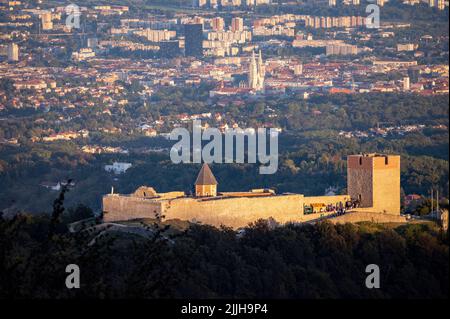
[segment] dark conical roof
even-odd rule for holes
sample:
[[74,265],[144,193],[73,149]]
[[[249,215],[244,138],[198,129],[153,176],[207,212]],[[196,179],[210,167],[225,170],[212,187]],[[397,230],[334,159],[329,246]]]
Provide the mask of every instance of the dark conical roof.
[[218,184],[212,172],[207,163],[204,163],[200,171],[196,180],[195,185],[216,185]]

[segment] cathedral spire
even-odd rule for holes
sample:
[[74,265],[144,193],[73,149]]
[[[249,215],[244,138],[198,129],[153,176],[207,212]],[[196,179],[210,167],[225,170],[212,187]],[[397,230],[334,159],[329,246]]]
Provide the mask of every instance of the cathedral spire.
[[262,58],[262,54],[261,50],[259,50],[258,65],[258,89],[263,90],[264,88],[265,71],[265,67]]
[[257,89],[258,81],[258,67],[256,62],[255,53],[253,50],[249,68],[248,83],[250,88],[253,89]]
[[248,80],[249,88],[259,91],[264,89],[264,85],[265,69],[264,63],[262,59],[262,54],[260,49],[258,55],[257,61],[255,55],[255,51],[252,52],[252,55],[250,63],[249,68]]

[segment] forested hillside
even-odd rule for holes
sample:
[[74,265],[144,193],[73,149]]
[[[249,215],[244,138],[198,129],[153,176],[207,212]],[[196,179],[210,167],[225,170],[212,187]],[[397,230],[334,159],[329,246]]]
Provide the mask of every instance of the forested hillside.
[[[11,220],[0,219],[0,298],[251,298],[448,298],[449,261],[448,233],[444,233],[432,224],[388,225],[384,226],[370,223],[335,225],[325,222],[312,225],[269,227],[269,223],[261,220],[249,226],[239,235],[231,229],[174,222],[163,225],[148,221],[140,226],[140,235],[103,229],[71,233],[67,231],[67,222],[90,215],[89,209],[83,207],[70,211],[64,211],[61,198],[54,203],[53,214],[42,216],[19,215]],[[65,268],[69,263],[80,266],[81,289],[68,290],[65,286]],[[367,289],[365,285],[366,267],[371,263],[380,267],[380,289]]]

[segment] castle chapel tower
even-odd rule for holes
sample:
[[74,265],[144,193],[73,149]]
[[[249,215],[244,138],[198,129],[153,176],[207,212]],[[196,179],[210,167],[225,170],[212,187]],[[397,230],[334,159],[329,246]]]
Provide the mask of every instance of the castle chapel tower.
[[217,196],[217,181],[207,163],[204,163],[199,173],[195,183],[195,193],[197,197]]
[[347,157],[347,183],[348,193],[352,199],[359,199],[361,207],[367,208],[375,212],[385,213],[399,215],[400,213],[400,156],[395,155],[365,154],[363,155],[352,155]]

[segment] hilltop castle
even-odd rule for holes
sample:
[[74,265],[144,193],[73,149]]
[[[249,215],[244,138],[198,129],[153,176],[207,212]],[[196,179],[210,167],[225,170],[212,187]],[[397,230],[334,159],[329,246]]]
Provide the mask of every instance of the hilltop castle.
[[391,218],[400,217],[400,156],[394,155],[364,154],[347,156],[347,195],[323,196],[307,196],[292,193],[278,194],[268,189],[254,189],[247,192],[217,192],[218,183],[208,165],[204,163],[195,182],[195,196],[188,196],[183,192],[157,193],[152,187],[142,186],[131,195],[109,194],[103,197],[104,222],[121,221],[140,218],[158,218],[162,216],[167,220],[178,219],[204,223],[217,226],[224,225],[235,228],[243,227],[259,219],[267,219],[272,218],[281,223],[310,221],[329,216],[334,216],[345,211],[359,212],[361,214],[380,214]]

